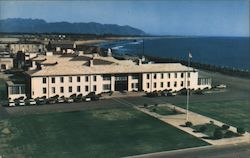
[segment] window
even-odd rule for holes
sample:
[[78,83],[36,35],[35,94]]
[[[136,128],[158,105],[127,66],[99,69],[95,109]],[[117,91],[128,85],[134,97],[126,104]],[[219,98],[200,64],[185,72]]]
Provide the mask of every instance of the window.
[[85,86],[85,91],[88,92],[89,91],[89,87],[87,86]]
[[190,78],[190,72],[188,72],[188,78]]
[[181,78],[185,77],[184,76],[184,73],[181,73]]
[[81,91],[81,87],[79,86],[77,86],[77,92],[80,92]]
[[60,77],[60,82],[63,83],[64,81],[64,77]]
[[52,83],[55,83],[55,77],[52,77]]
[[134,74],[133,76],[132,74],[132,79],[139,79],[139,75],[138,74]]
[[170,87],[170,82],[167,82],[167,87]]
[[188,88],[190,85],[190,81],[187,82]]
[[147,83],[147,88],[150,88],[150,83]]
[[165,78],[164,77],[164,74],[162,72],[161,74],[161,79]]
[[171,73],[168,73],[168,78],[171,78]]
[[150,74],[147,74],[147,79],[150,79]]
[[111,85],[109,84],[104,84],[103,86],[103,90],[111,90]]
[[164,85],[162,81],[161,83],[161,87],[162,89]]
[[158,87],[157,86],[157,83],[155,81],[154,83],[154,88]]
[[10,94],[19,94],[19,86],[11,86],[10,89]]
[[185,86],[184,85],[184,82],[182,80],[181,82],[181,87]]
[[69,82],[72,83],[72,77],[69,77]]
[[47,92],[46,88],[43,88],[43,94],[46,94]]
[[81,82],[81,77],[79,76],[77,76],[77,82]]
[[134,87],[137,89],[139,86],[139,84],[138,83],[134,83]]
[[60,92],[63,93],[64,93],[64,87],[60,87]]
[[177,78],[177,73],[175,73],[175,78]]
[[97,81],[97,77],[95,76],[93,76],[93,81]]
[[127,76],[116,76],[115,79],[117,81],[126,81],[127,80]]
[[46,78],[43,78],[43,83],[46,83]]
[[177,82],[175,80],[174,85],[174,87],[177,87]]
[[97,90],[96,85],[93,85],[93,91],[96,91]]
[[106,80],[111,80],[111,75],[104,75],[102,76],[104,81],[105,80],[108,81]]
[[53,88],[52,86],[52,93],[55,94],[56,92],[54,91],[56,91],[54,86]]
[[87,76],[85,76],[85,81],[88,82],[89,81],[89,77]]
[[68,91],[71,92],[72,92],[72,86],[69,86],[69,87]]
[[154,74],[154,79],[157,79],[157,74]]

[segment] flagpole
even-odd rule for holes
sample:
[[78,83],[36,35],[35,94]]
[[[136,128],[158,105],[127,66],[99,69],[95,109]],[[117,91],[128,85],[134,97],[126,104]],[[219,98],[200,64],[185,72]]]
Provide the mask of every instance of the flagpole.
[[189,70],[190,64],[190,55],[191,55],[189,52],[188,59],[188,66],[187,80],[187,98],[186,113],[186,119],[188,122],[189,118],[189,84],[188,86],[189,82],[189,75],[188,74],[190,74]]

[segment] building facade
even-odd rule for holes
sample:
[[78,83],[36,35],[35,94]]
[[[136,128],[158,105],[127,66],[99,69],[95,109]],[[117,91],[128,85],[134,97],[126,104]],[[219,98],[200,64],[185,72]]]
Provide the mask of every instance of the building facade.
[[168,90],[177,91],[184,88],[197,89],[211,88],[211,79],[203,78],[198,78],[198,71],[192,68],[187,67],[178,63],[150,64],[143,64],[140,62],[134,62],[130,60],[118,60],[111,57],[103,57],[87,55],[75,56],[51,55],[53,56],[39,56],[32,61],[36,63],[37,67],[34,67],[27,72],[27,96],[31,98],[44,97],[48,98],[57,95],[67,97],[71,96],[73,94],[79,94],[86,95],[93,91],[97,94],[112,91],[143,91],[148,92]]
[[45,45],[41,43],[33,42],[34,43],[29,43],[25,42],[27,43],[13,43],[9,44],[9,46],[10,52],[15,54],[16,53],[20,51],[28,53],[39,52],[45,52]]

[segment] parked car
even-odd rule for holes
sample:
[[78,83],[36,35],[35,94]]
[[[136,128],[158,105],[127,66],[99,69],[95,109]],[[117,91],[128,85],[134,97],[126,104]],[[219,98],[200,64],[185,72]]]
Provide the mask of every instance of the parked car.
[[47,99],[47,103],[50,104],[54,104],[58,101],[56,99],[51,97],[52,98]]
[[9,101],[8,104],[9,107],[15,107],[16,105],[14,101]]
[[91,101],[91,98],[89,97],[85,97],[85,101],[87,102]]
[[73,103],[74,101],[74,99],[72,98],[67,98],[65,99],[67,103]]
[[77,95],[74,99],[74,102],[80,102],[84,99],[83,98],[82,94]]
[[15,99],[14,101],[16,106],[25,106],[25,100],[21,99],[22,100],[18,99]]
[[228,87],[224,84],[219,84],[221,85],[217,85],[216,88],[224,88]]
[[66,100],[64,96],[57,99],[58,104],[59,103],[63,103],[67,101]]
[[[96,101],[99,100],[100,97],[99,95],[95,94],[95,92],[91,92],[85,97],[85,101],[89,100],[88,101],[91,101],[92,100],[92,101]],[[90,99],[87,99],[87,98],[90,98]],[[87,99],[87,100],[86,99]]]
[[36,105],[36,101],[33,99],[29,99],[29,104],[32,105]]
[[42,105],[46,104],[46,100],[43,98],[37,98],[36,101],[37,106],[38,105]]

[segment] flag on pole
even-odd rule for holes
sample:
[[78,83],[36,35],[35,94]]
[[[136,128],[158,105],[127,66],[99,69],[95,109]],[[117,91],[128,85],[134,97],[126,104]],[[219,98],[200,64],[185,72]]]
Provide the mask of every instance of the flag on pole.
[[189,51],[189,58],[192,58],[192,55]]

